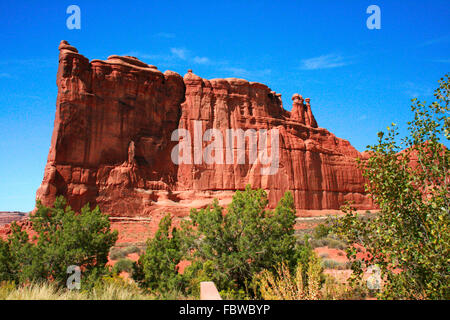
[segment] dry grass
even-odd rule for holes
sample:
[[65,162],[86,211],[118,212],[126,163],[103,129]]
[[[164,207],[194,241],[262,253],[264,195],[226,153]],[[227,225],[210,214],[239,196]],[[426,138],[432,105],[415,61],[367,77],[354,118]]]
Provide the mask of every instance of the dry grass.
[[323,299],[328,300],[364,300],[370,297],[369,291],[363,282],[356,282],[352,287],[347,283],[340,282],[332,276],[326,274],[326,279],[322,289],[322,295]]
[[45,282],[47,283],[37,283],[24,286],[16,287],[10,284],[3,284],[0,288],[0,299],[3,300],[150,300],[155,298],[154,295],[144,293],[137,287],[131,284],[121,284],[113,282],[107,282],[89,291],[77,290],[69,290],[65,288],[59,288],[51,283]]
[[341,262],[331,259],[326,259],[326,258],[322,260],[322,265],[324,269],[347,270],[346,269],[351,269],[351,263],[349,262]]
[[[322,261],[315,255],[311,261],[307,273],[307,284],[302,275],[302,265],[298,265],[294,276],[292,276],[286,264],[281,264],[276,270],[275,274],[266,270],[261,273],[258,277],[261,295],[264,300],[317,300],[321,299],[326,300],[355,300],[366,299],[370,297],[368,289],[363,282],[356,283],[352,286],[347,283],[339,281],[329,274],[322,275]],[[322,286],[321,284],[321,277],[326,277]]]
[[307,284],[303,278],[302,265],[298,265],[294,276],[293,277],[285,263],[282,263],[276,270],[277,276],[265,269],[258,277],[259,279],[261,295],[264,300],[317,300],[321,298],[320,285],[320,279],[321,271],[320,260],[314,256],[311,261],[307,273]]

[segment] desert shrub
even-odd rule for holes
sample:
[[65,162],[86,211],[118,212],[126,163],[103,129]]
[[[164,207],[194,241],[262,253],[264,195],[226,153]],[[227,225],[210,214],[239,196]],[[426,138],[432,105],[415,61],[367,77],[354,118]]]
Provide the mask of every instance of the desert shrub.
[[106,266],[109,251],[117,239],[117,231],[111,232],[108,216],[101,213],[98,207],[92,210],[86,205],[78,215],[67,205],[64,197],[58,197],[55,201],[54,206],[50,208],[44,206],[37,201],[37,212],[30,216],[31,226],[36,235],[31,239],[27,231],[14,222],[11,226],[11,233],[6,241],[0,239],[0,279],[12,281],[16,283],[41,282],[47,280],[53,281],[55,285],[64,286],[68,277],[67,268],[71,265],[76,265],[82,269],[82,286],[91,283],[95,277],[108,273]]
[[134,262],[131,260],[126,258],[122,258],[114,264],[114,266],[112,270],[114,273],[118,274],[124,271],[130,273],[133,271],[133,266]]
[[127,257],[121,251],[115,248],[113,248],[110,250],[109,257],[111,260],[118,260],[122,258]]
[[370,296],[370,293],[364,281],[360,281],[356,282],[353,286],[350,286],[337,280],[332,276],[326,274],[324,283],[321,292],[322,298],[325,300],[363,300]]
[[[350,206],[343,207],[346,216],[336,221],[334,230],[350,245],[347,250],[348,257],[354,261],[353,268],[355,279],[360,279],[365,269],[371,264],[379,265],[384,283],[380,296],[387,299],[450,299],[450,283],[449,260],[450,252],[449,169],[450,151],[442,144],[450,140],[449,95],[449,75],[440,80],[440,86],[435,92],[436,101],[429,105],[413,99],[412,110],[415,118],[408,123],[409,135],[399,141],[397,128],[395,124],[388,128],[387,135],[380,131],[377,145],[369,146],[369,160],[358,162],[367,181],[366,190],[381,209],[381,214],[369,219],[361,219]],[[359,244],[366,252],[366,257],[362,261],[356,259],[356,247],[352,244]]]
[[340,264],[340,263],[332,259],[324,259],[323,258],[322,263],[323,268],[328,269],[337,269],[337,268]]
[[105,276],[100,279],[91,290],[83,292],[91,299],[94,300],[146,300],[153,299],[156,297],[150,293],[145,291],[138,287],[136,283],[125,280],[116,274],[114,274],[109,276]]
[[178,291],[183,291],[185,286],[183,276],[178,273],[178,265],[182,258],[182,254],[179,237],[176,228],[170,229],[172,225],[172,219],[169,213],[160,221],[159,226],[154,238],[148,240],[146,249],[137,262],[133,266],[133,279],[138,282],[141,287],[147,288],[161,292]]
[[219,290],[229,290],[235,292],[248,287],[254,275],[265,269],[273,269],[276,264],[286,260],[292,267],[301,256],[300,250],[296,250],[296,239],[294,235],[295,213],[293,199],[291,193],[287,192],[274,210],[266,210],[268,202],[266,193],[262,190],[253,190],[248,185],[244,191],[237,191],[225,215],[223,209],[216,200],[205,209],[198,210],[192,209],[190,215],[191,221],[184,221],[183,226],[183,243],[187,259],[193,262],[184,272],[191,284],[190,289],[196,291],[195,286],[201,281],[214,281]]
[[317,300],[321,298],[321,294],[320,290],[321,282],[322,268],[320,264],[320,260],[313,254],[305,275],[303,264],[299,263],[296,268],[295,275],[291,276],[290,268],[284,263],[279,264],[274,273],[268,270],[262,271],[256,278],[258,282],[261,296],[264,300]]
[[314,248],[322,247],[326,246],[326,241],[323,239],[309,239],[309,241],[308,241],[311,247]]
[[330,232],[330,227],[325,224],[319,224],[315,229],[314,227],[313,236],[315,239],[319,239],[327,237]]
[[325,244],[326,242],[326,246],[327,246],[330,248],[342,250],[345,250],[347,247],[345,243],[343,241],[332,238],[327,238]]
[[341,250],[345,250],[348,246],[341,240],[336,239],[330,236],[327,236],[327,237],[319,239],[310,239],[309,241],[310,245],[314,248],[327,246],[327,247]]
[[320,258],[325,259],[323,258],[328,258],[329,256],[329,254],[325,252],[324,253],[320,253],[319,256]]
[[322,261],[322,265],[324,269],[332,269],[341,270],[350,269],[351,267],[351,263],[344,262],[340,262],[332,259],[323,259]]
[[251,298],[248,294],[248,288],[247,290],[243,289],[237,289],[239,290],[233,289],[228,289],[224,290],[221,290],[219,293],[222,299],[225,300],[250,300]]
[[126,247],[123,248],[117,247],[115,247],[111,248],[109,256],[111,260],[118,260],[122,258],[126,258],[129,254],[134,253],[141,253],[141,249],[138,247],[134,245]]

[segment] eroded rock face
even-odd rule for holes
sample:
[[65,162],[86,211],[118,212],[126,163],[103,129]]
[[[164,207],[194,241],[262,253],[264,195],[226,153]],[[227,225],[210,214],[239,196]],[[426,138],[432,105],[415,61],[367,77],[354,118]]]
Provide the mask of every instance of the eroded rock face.
[[24,219],[27,219],[28,215],[28,213],[15,211],[13,212],[0,212],[0,226],[11,223],[11,222],[16,221],[20,221]]
[[[110,56],[107,60],[88,60],[64,40],[60,44],[59,68],[57,77],[58,93],[56,114],[50,150],[42,184],[37,192],[37,197],[46,205],[51,205],[57,195],[61,194],[67,197],[72,207],[77,210],[87,203],[100,206],[103,211],[115,216],[145,216],[169,211],[175,214],[186,215],[191,207],[201,207],[209,204],[214,197],[220,198],[222,204],[228,204],[235,189],[244,189],[247,184],[267,190],[272,207],[286,191],[292,190],[299,214],[303,209],[337,209],[347,200],[353,200],[359,209],[370,209],[374,207],[364,192],[364,181],[355,164],[355,158],[362,156],[348,141],[336,137],[325,129],[319,128],[311,110],[310,100],[294,94],[292,113],[282,108],[281,96],[262,84],[234,78],[205,80],[190,71],[183,77],[172,71],[163,72],[133,57]],[[235,162],[222,164],[192,163],[175,165],[170,154],[179,141],[172,141],[172,133],[177,129],[186,129],[194,140],[196,126],[200,126],[202,131],[217,129],[226,137],[226,129],[259,130],[279,129],[279,163],[275,174],[263,174],[261,162],[250,163],[248,154],[252,144],[246,143],[246,159],[244,165]],[[202,150],[192,143],[191,150],[192,159],[212,142],[202,141]],[[222,153],[226,154],[224,141]]]

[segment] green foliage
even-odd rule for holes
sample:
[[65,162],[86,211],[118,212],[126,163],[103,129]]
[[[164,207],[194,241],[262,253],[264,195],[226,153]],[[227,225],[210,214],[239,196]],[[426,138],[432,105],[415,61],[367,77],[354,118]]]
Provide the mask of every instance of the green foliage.
[[123,258],[121,259],[115,263],[112,271],[116,274],[119,274],[124,271],[130,273],[133,271],[133,266],[134,262],[132,260],[125,258]]
[[449,98],[449,75],[440,80],[440,86],[435,93],[436,100],[429,106],[413,98],[412,110],[415,118],[408,124],[409,136],[398,142],[398,132],[395,124],[388,128],[387,136],[382,131],[378,135],[378,144],[369,147],[370,158],[366,162],[358,161],[367,181],[366,190],[380,207],[382,214],[367,220],[359,219],[350,206],[343,208],[347,215],[336,222],[334,230],[350,244],[360,244],[365,250],[368,256],[360,260],[356,259],[357,248],[351,245],[347,250],[347,255],[354,261],[353,268],[357,279],[368,265],[376,264],[380,267],[385,284],[381,293],[382,298],[419,299],[450,299],[449,186],[449,150],[442,144],[450,139]]
[[278,263],[287,260],[294,266],[298,256],[296,252],[296,240],[294,235],[295,213],[292,195],[288,191],[273,210],[266,210],[268,202],[266,193],[262,190],[252,190],[249,185],[243,192],[237,191],[225,215],[222,208],[216,199],[207,209],[192,210],[190,216],[191,221],[183,223],[183,239],[184,249],[192,263],[185,271],[185,275],[189,279],[194,290],[199,281],[214,281],[219,290],[224,290],[230,292],[237,292],[244,288],[248,289],[254,275],[264,269],[271,269]]
[[[12,253],[10,249],[10,244],[6,241],[5,241],[0,238],[0,282],[11,282],[17,279],[17,273],[16,268],[15,259],[13,259]],[[18,227],[14,223],[12,226],[13,230]]]
[[11,227],[11,234],[6,241],[0,240],[0,279],[23,283],[38,281],[51,280],[57,285],[62,286],[66,285],[68,266],[73,265],[79,266],[82,271],[82,286],[88,283],[87,279],[107,273],[108,269],[106,267],[109,249],[113,246],[118,236],[117,231],[111,232],[108,216],[101,213],[98,207],[91,211],[88,205],[83,208],[80,214],[76,214],[66,203],[63,197],[58,197],[55,202],[53,208],[48,208],[37,202],[37,212],[30,217],[32,229],[37,234],[31,240],[27,231],[22,229],[18,224],[13,223]]
[[[292,196],[288,191],[274,210],[267,210],[268,199],[264,190],[252,190],[248,185],[244,192],[236,192],[226,214],[216,199],[211,206],[200,210],[191,210],[190,219],[183,221],[180,231],[172,227],[172,219],[170,215],[165,216],[160,222],[158,230],[154,238],[148,240],[146,251],[133,266],[133,278],[143,287],[164,294],[168,292],[188,292],[194,296],[199,296],[200,281],[213,281],[225,298],[246,299],[252,294],[258,295],[254,276],[263,270],[273,270],[278,263],[285,262],[291,269],[301,264],[306,282],[309,264],[314,254],[312,248],[307,244],[296,244],[296,238],[294,234],[295,212]],[[183,258],[191,262],[182,275],[178,273],[178,265]]]
[[221,290],[219,293],[222,299],[225,300],[250,300],[250,298],[246,291],[243,289],[229,289],[229,288],[225,290]]
[[330,227],[327,225],[322,223],[318,225],[317,226],[313,232],[313,236],[315,239],[319,239],[327,237],[330,232]]
[[164,292],[178,290],[182,291],[184,288],[184,283],[183,276],[178,273],[178,265],[181,260],[182,256],[180,245],[180,239],[175,228],[170,232],[172,221],[170,214],[168,214],[160,221],[159,226],[154,238],[148,240],[146,250],[133,267],[133,278],[143,287]]

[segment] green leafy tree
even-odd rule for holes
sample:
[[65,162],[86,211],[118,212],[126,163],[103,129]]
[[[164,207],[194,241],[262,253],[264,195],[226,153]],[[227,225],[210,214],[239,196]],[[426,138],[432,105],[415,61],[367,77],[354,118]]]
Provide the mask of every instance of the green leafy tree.
[[[378,144],[369,147],[369,160],[358,162],[367,180],[366,190],[380,207],[381,214],[369,220],[359,219],[350,206],[345,207],[347,215],[335,223],[334,230],[352,245],[346,250],[348,255],[354,262],[355,280],[361,279],[360,275],[369,265],[376,264],[380,268],[384,285],[380,295],[384,298],[403,299],[450,299],[449,189],[449,151],[444,145],[450,138],[449,123],[449,75],[439,81],[441,86],[435,91],[436,101],[429,105],[413,99],[414,120],[408,122],[409,136],[398,141],[398,132],[395,124],[388,128],[387,135],[380,131]],[[364,259],[356,259],[357,249],[353,244],[361,245],[365,254]]]
[[133,266],[133,278],[143,287],[162,292],[177,291],[184,291],[183,277],[178,271],[178,265],[182,257],[182,252],[180,248],[180,240],[176,228],[170,229],[172,225],[172,217],[168,214],[160,221],[159,226],[154,238],[147,240],[147,247],[145,252]]
[[220,290],[233,290],[238,291],[248,287],[254,275],[264,269],[272,269],[279,263],[286,261],[293,267],[297,259],[296,252],[296,239],[294,235],[295,213],[293,198],[291,193],[287,192],[274,210],[267,210],[268,201],[266,193],[262,190],[252,190],[249,185],[243,192],[237,190],[226,214],[216,199],[207,209],[191,210],[190,217],[191,221],[183,223],[183,243],[189,259],[193,262],[186,270],[186,277],[191,279],[192,288],[195,292],[199,280],[205,280],[214,281]]
[[32,238],[22,227],[14,222],[11,227],[11,234],[6,241],[0,240],[0,279],[13,281],[17,283],[50,280],[61,286],[65,285],[68,277],[67,269],[71,264],[80,267],[82,274],[82,286],[87,284],[87,279],[92,279],[107,273],[106,265],[109,251],[116,241],[118,236],[117,231],[111,232],[108,216],[101,213],[98,207],[91,211],[87,204],[82,210],[80,214],[75,213],[67,204],[63,197],[57,197],[53,207],[49,208],[44,206],[38,201],[37,206],[37,212],[30,217],[31,228],[35,234]]

